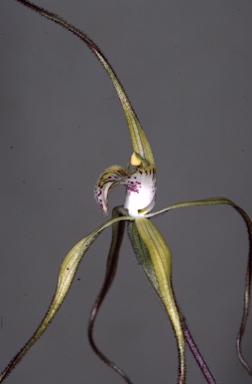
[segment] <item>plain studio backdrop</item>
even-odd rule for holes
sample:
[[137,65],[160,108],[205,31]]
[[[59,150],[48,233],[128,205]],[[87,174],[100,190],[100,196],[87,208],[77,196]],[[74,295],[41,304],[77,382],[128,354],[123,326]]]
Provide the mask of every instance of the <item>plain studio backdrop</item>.
[[[106,73],[85,45],[67,31],[11,0],[2,0],[0,7],[1,97],[0,102],[1,152],[1,185],[0,352],[0,363],[2,369],[30,336],[46,312],[56,286],[59,268],[64,256],[71,247],[105,220],[93,197],[93,188],[99,174],[107,167],[114,164],[126,165],[132,150],[124,114],[115,91]],[[251,146],[252,132],[252,52],[251,1],[166,1],[36,0],[38,4],[55,12],[90,35],[110,60],[127,92],[151,143],[157,165],[158,185],[157,209],[182,201],[221,196],[232,199],[252,216]],[[241,319],[248,244],[245,226],[238,214],[229,207],[190,208],[174,211],[154,220],[169,244],[173,254],[173,281],[177,298],[196,341],[219,384],[251,383],[251,379],[238,362],[235,349],[235,340]],[[127,373],[135,384],[177,383],[177,354],[174,336],[167,316],[147,281],[125,236],[116,281],[100,313],[95,330],[95,338],[101,349]],[[79,383],[122,383],[121,379],[95,356],[87,341],[86,328],[91,307],[102,283],[111,230],[106,229],[83,259],[69,294],[49,329],[23,360],[6,382],[10,384]],[[204,380],[188,350],[188,384],[202,384]],[[252,365],[252,320],[250,316],[243,344],[245,356]],[[123,203],[125,190],[120,186],[112,192],[109,199],[110,207]]]

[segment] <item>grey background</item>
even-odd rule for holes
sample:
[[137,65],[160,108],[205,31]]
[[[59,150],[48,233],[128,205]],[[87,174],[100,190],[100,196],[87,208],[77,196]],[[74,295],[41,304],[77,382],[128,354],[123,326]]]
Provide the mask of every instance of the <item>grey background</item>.
[[[73,244],[105,220],[93,198],[93,189],[96,179],[105,167],[114,164],[126,165],[132,150],[122,109],[109,79],[88,49],[72,35],[13,1],[2,0],[0,15],[1,86],[0,113],[1,135],[1,192],[0,345],[0,359],[2,368],[30,336],[46,311],[56,285],[59,267],[63,257]],[[156,209],[181,201],[224,195],[239,204],[252,216],[251,148],[252,94],[251,62],[252,58],[251,1],[120,1],[40,0],[39,4],[57,13],[88,33],[102,49],[116,70],[134,106],[150,140],[158,169],[158,197]],[[173,251],[173,279],[177,297],[200,348],[216,377],[217,383],[251,383],[251,379],[238,362],[235,351],[235,339],[241,317],[245,270],[248,246],[245,227],[237,214],[227,207],[180,209],[155,220]],[[174,338],[168,319],[136,261],[127,239],[125,238],[116,282],[99,316],[95,334],[100,347],[124,369],[135,383],[176,383],[177,369],[177,355]],[[121,383],[121,379],[96,358],[88,344],[86,330],[89,312],[102,282],[110,234],[108,229],[100,237],[83,260],[70,293],[52,325],[8,379],[7,383]],[[188,383],[204,383],[202,375],[188,353]],[[244,353],[252,365],[252,321],[250,317],[244,341]],[[123,203],[124,191],[120,186],[110,196],[110,206]]]

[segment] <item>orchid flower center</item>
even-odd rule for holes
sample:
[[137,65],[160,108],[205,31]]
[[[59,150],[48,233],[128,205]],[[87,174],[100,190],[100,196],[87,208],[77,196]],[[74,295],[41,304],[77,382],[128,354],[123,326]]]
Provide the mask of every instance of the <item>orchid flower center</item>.
[[140,155],[133,153],[131,157],[130,162],[129,168],[130,174],[125,182],[127,188],[125,201],[124,206],[128,211],[130,216],[134,217],[143,216],[153,209],[156,199],[156,170],[155,166],[147,165]]
[[100,175],[95,187],[95,198],[98,204],[106,215],[108,214],[108,195],[111,189],[120,184],[126,186],[127,190],[124,206],[128,211],[129,215],[133,217],[143,216],[152,210],[155,204],[156,196],[156,170],[155,165],[150,165],[149,162],[144,159],[138,154],[135,151],[130,158],[128,169],[115,165],[108,168]]

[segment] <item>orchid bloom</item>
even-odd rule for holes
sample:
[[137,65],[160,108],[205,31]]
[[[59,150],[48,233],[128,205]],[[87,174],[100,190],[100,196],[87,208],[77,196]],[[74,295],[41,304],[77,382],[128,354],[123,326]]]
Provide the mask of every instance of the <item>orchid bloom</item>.
[[233,202],[225,198],[219,197],[209,198],[197,201],[183,202],[167,207],[157,212],[151,212],[154,207],[156,199],[156,169],[151,148],[144,131],[118,78],[113,69],[97,45],[84,33],[56,15],[25,0],[15,0],[65,28],[81,39],[95,55],[104,67],[110,78],[120,99],[127,121],[133,149],[127,168],[116,165],[108,167],[100,176],[95,187],[95,197],[97,202],[104,214],[108,215],[108,192],[119,183],[126,187],[125,201],[123,206],[114,208],[112,219],[107,221],[82,239],[68,252],[63,261],[60,269],[57,288],[48,310],[35,332],[22,348],[13,358],[0,375],[0,383],[2,383],[33,345],[45,331],[54,318],[69,290],[78,267],[85,253],[103,230],[110,226],[114,229],[107,264],[107,269],[103,285],[91,312],[88,330],[89,338],[91,345],[100,358],[118,373],[125,382],[132,383],[129,377],[114,363],[107,358],[99,349],[93,339],[94,322],[100,306],[113,281],[125,226],[127,222],[129,237],[137,257],[147,276],[168,314],[176,337],[178,352],[178,384],[186,383],[186,364],[185,343],[189,345],[191,351],[208,383],[215,383],[215,380],[202,357],[190,333],[182,312],[178,305],[173,291],[171,275],[172,271],[172,256],[169,248],[160,232],[150,219],[174,209],[193,206],[229,205],[239,213],[245,222],[249,238],[250,247],[249,252],[244,297],[244,306],[241,324],[238,334],[236,343],[239,360],[251,376],[252,370],[242,355],[241,344],[249,312],[251,278],[252,270],[252,223],[245,211]]

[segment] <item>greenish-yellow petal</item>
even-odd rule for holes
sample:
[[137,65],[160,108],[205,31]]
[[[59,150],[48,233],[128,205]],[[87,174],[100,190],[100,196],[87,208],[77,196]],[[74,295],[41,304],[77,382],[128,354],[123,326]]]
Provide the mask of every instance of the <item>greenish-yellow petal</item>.
[[2,383],[29,350],[43,334],[55,316],[70,289],[74,277],[81,260],[84,255],[100,233],[107,227],[119,221],[126,220],[131,220],[131,218],[126,216],[121,216],[108,221],[99,227],[77,243],[68,253],[65,257],[63,261],[60,269],[57,287],[54,296],[47,312],[36,330],[32,336],[12,359],[0,375],[0,383]]
[[185,344],[181,320],[179,310],[176,303],[173,291],[171,278],[172,266],[172,257],[171,252],[163,237],[155,225],[148,219],[144,217],[138,217],[135,221],[136,227],[140,237],[148,250],[153,264],[158,284],[158,291],[160,292],[161,298],[170,318],[176,337],[179,354],[179,372],[178,383],[181,384],[185,382],[186,367],[185,358]]

